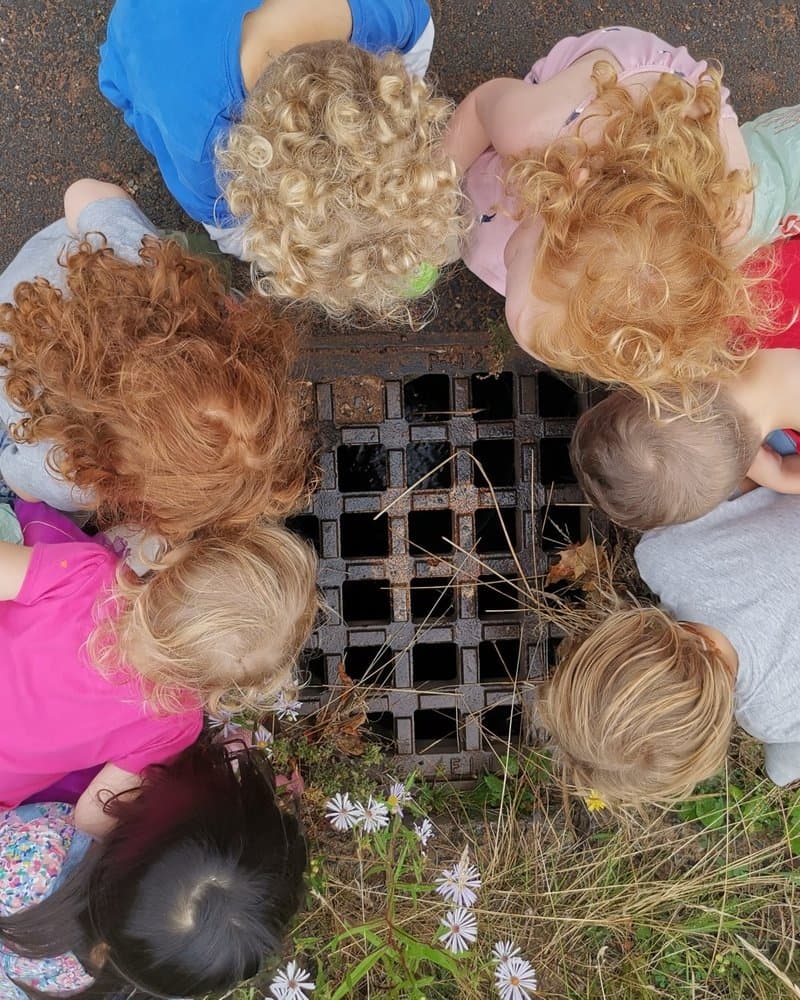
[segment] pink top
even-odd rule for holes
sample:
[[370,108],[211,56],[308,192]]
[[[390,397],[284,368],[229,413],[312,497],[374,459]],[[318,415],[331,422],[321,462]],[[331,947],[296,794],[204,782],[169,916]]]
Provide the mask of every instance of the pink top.
[[112,586],[119,557],[92,541],[35,544],[23,586],[16,600],[0,602],[0,807],[12,807],[72,771],[110,762],[134,774],[151,764],[167,760],[195,741],[202,726],[202,711],[196,707],[178,715],[157,716],[145,705],[137,680],[129,678],[107,679],[89,663],[84,645],[95,625],[95,607]]
[[[670,72],[697,84],[709,68],[707,62],[693,59],[685,47],[674,47],[650,33],[630,27],[612,27],[593,31],[581,36],[564,38],[543,58],[537,61],[524,79],[532,85],[549,81],[580,58],[594,51],[605,50],[613,55],[621,67],[618,77],[619,82],[643,72]],[[465,186],[478,222],[473,231],[463,259],[469,269],[501,295],[506,294],[505,246],[519,224],[512,216],[516,208],[515,200],[506,195],[504,188],[505,166],[502,157],[490,147],[475,161],[466,173]],[[564,108],[564,121],[558,135],[563,135],[597,96],[591,90],[577,106]],[[729,103],[729,90],[722,88],[722,118],[736,122],[736,115]]]

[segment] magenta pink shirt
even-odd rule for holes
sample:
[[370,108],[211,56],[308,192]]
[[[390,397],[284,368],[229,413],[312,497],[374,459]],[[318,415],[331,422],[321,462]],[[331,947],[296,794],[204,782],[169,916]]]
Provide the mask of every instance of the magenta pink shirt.
[[167,760],[195,741],[202,727],[202,712],[198,707],[177,715],[157,716],[145,703],[137,681],[124,675],[110,680],[89,663],[85,644],[95,625],[96,604],[113,586],[118,557],[94,542],[67,542],[60,544],[36,544],[21,591],[15,601],[0,602],[0,807],[13,807],[70,772],[109,762],[134,774],[151,764]]

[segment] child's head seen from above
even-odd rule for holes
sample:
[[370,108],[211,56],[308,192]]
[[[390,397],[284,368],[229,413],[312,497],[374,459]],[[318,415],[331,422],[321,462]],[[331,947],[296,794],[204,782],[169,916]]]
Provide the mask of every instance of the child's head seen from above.
[[675,800],[690,794],[696,784],[717,772],[724,763],[734,723],[734,677],[716,647],[693,626],[678,622],[656,608],[636,609],[613,613],[575,649],[544,686],[538,708],[545,727],[551,735],[568,781],[586,794],[593,789],[609,804],[637,805],[649,801]]
[[[714,74],[696,86],[664,74],[648,96],[619,86],[610,65],[598,62],[594,74],[599,96],[599,112],[587,115],[578,137],[558,138],[543,155],[523,154],[510,166],[507,184],[519,201],[521,217],[539,216],[541,233],[533,250],[533,271],[521,276],[524,291],[508,287],[509,319],[516,335],[533,355],[556,368],[585,374],[603,382],[622,383],[656,400],[661,387],[671,386],[690,395],[692,383],[737,369],[756,346],[731,332],[769,328],[768,310],[754,287],[759,279],[740,270],[744,253],[733,238],[742,222],[742,201],[751,189],[750,177],[729,169],[719,132],[720,86]],[[601,128],[590,144],[581,138],[584,130]]]
[[266,296],[315,304],[336,318],[359,312],[372,319],[395,322],[407,318],[410,299],[427,291],[436,269],[457,260],[467,224],[456,165],[441,151],[441,139],[452,109],[448,100],[435,96],[429,83],[409,75],[397,53],[377,56],[346,42],[322,42],[299,46],[273,60],[248,96],[239,122],[234,124],[217,158],[221,184],[232,215],[244,225],[245,258],[251,261],[256,284]]
[[157,568],[141,579],[122,566],[112,600],[117,613],[102,617],[88,644],[94,662],[111,676],[121,662],[142,678],[146,699],[159,711],[180,711],[192,697],[212,712],[268,709],[279,691],[292,683],[294,667],[312,629],[319,606],[316,579],[317,559],[310,545],[285,527],[262,520],[239,532],[204,534],[167,552]]
[[[576,477],[587,499],[617,524],[631,529],[644,530],[690,521],[702,516],[730,497],[742,483],[761,445],[760,431],[722,387],[705,386],[705,402],[690,415],[661,409],[657,417],[644,398],[625,391],[616,391],[584,413],[577,422],[569,452]],[[667,394],[663,400],[680,406],[678,393]]]
[[17,441],[53,441],[49,462],[57,473],[93,497],[101,524],[128,522],[177,544],[213,523],[223,529],[244,526],[259,515],[282,516],[299,506],[306,494],[310,457],[303,425],[299,390],[291,375],[295,352],[293,327],[256,294],[240,303],[232,301],[212,264],[183,252],[177,243],[145,238],[137,264],[125,262],[107,248],[95,250],[84,243],[65,260],[67,294],[40,279],[16,286],[13,304],[0,306],[0,327],[10,335],[0,354],[8,373],[5,389],[8,399],[28,415],[10,429]]

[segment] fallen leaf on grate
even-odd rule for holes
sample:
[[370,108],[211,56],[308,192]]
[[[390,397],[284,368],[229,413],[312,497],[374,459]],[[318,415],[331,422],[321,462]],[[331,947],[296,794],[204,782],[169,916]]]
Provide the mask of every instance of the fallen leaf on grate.
[[340,662],[337,667],[337,680],[333,687],[330,699],[315,716],[306,731],[306,738],[312,743],[331,741],[342,752],[350,756],[360,756],[366,751],[361,731],[368,724],[362,694],[345,671],[344,664]]
[[559,553],[558,561],[551,566],[546,578],[545,585],[563,582],[576,586],[585,592],[604,590],[608,588],[608,583],[612,578],[612,571],[607,551],[603,545],[597,545],[591,538],[581,543],[574,543],[568,546]]

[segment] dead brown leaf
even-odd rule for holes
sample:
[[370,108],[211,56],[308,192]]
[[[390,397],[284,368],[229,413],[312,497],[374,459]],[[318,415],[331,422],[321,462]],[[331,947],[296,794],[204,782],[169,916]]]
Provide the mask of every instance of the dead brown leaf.
[[353,681],[346,673],[344,664],[340,662],[337,667],[337,679],[329,699],[312,720],[306,731],[306,737],[312,744],[330,740],[343,753],[349,756],[360,756],[366,751],[361,731],[368,722],[362,696]]
[[612,577],[612,571],[607,551],[603,545],[598,545],[589,537],[584,543],[573,543],[560,552],[558,561],[551,566],[545,581],[546,585],[564,582],[577,587],[585,592],[605,590]]

